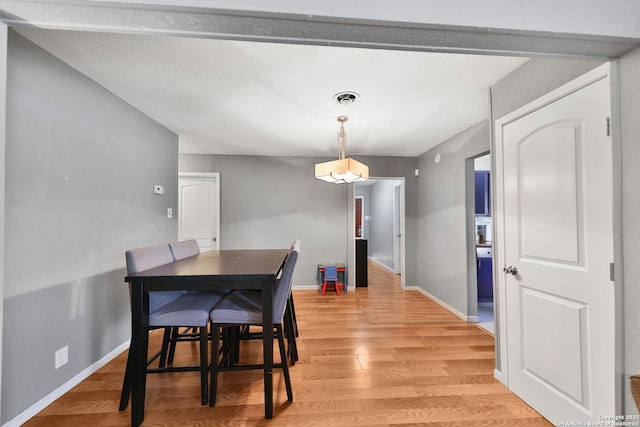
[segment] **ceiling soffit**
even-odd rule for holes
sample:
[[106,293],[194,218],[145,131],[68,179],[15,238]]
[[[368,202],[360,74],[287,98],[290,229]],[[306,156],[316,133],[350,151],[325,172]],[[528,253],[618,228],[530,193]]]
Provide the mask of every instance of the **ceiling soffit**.
[[0,0],[0,20],[12,26],[36,26],[40,28],[164,35],[309,44],[458,53],[483,53],[495,55],[514,55],[529,56],[544,55],[601,59],[618,57],[638,45],[638,40],[630,38],[563,34],[555,32],[500,30],[493,28],[441,25],[308,15],[191,7],[162,4],[149,5],[147,1],[134,3],[101,1],[83,2],[61,2],[10,0]]

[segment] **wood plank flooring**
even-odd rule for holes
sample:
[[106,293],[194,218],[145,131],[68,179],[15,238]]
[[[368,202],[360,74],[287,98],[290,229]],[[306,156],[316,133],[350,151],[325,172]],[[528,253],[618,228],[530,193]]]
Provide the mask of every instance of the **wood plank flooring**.
[[[493,378],[494,360],[494,338],[476,325],[466,323],[418,292],[400,290],[399,278],[373,263],[369,266],[369,288],[352,288],[341,297],[329,292],[323,297],[316,291],[294,291],[300,331],[299,344],[300,360],[291,370],[295,402],[288,403],[280,370],[274,373],[275,407],[273,420],[264,420],[262,371],[225,372],[221,374],[216,408],[202,407],[199,401],[199,380],[197,372],[148,375],[145,426],[390,426],[394,425],[443,427],[494,426],[552,426],[548,422]],[[125,352],[31,419],[25,426],[127,426],[130,422],[130,409],[118,413],[119,396],[126,358]],[[197,347],[184,342],[179,348],[176,363],[197,359]],[[261,342],[243,343],[242,359],[259,361]],[[152,344],[157,345],[160,337],[152,335]]]

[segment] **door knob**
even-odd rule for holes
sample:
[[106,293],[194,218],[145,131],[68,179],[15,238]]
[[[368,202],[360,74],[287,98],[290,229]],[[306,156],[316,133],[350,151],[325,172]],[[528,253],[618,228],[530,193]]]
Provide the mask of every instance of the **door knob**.
[[503,270],[504,273],[514,275],[514,276],[518,274],[518,271],[516,267],[514,266],[510,266],[503,268]]

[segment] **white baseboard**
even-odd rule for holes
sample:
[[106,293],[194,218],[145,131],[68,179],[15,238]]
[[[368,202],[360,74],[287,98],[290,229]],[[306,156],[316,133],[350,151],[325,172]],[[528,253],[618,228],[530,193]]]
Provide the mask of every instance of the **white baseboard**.
[[368,261],[369,260],[373,262],[379,266],[390,272],[394,274],[398,274],[394,269],[371,257],[368,257]]
[[468,322],[473,323],[473,317],[476,317],[475,323],[479,322],[478,321],[477,316],[468,316],[431,294],[422,288],[418,286],[407,286],[404,290],[414,290],[418,291],[434,301],[458,317]]
[[292,288],[294,290],[317,290],[319,289],[319,285],[318,284],[315,284],[311,285],[293,285]]
[[81,382],[107,364],[129,347],[129,340],[116,348],[99,360],[69,380],[21,413],[6,423],[1,427],[18,427],[36,415],[41,411]]

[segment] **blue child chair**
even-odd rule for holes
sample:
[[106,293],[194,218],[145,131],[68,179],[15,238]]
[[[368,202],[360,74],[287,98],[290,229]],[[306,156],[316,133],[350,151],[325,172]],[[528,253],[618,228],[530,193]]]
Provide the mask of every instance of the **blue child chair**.
[[340,294],[340,287],[344,288],[344,284],[340,283],[338,277],[337,266],[333,265],[325,265],[324,270],[323,282],[321,290],[324,297],[326,291],[328,282],[333,282],[333,286],[339,296]]

